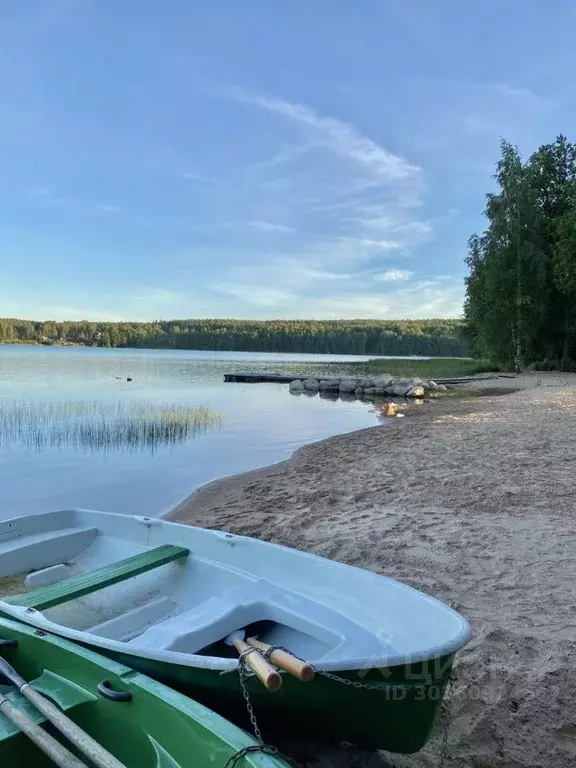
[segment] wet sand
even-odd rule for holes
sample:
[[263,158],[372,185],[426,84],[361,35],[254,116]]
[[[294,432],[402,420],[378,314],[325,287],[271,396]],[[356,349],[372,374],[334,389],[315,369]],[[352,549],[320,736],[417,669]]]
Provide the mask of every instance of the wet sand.
[[[473,641],[459,654],[456,669],[458,679],[445,712],[430,743],[416,756],[388,756],[398,768],[430,768],[438,764],[443,726],[449,721],[448,768],[567,768],[576,762],[576,375],[532,374],[520,377],[478,383],[489,395],[467,399],[443,399],[408,409],[406,418],[307,446],[287,462],[210,484],[192,495],[169,514],[171,520],[261,537],[390,575],[454,605],[472,622]],[[343,757],[325,765],[354,765],[354,759]],[[517,393],[496,396],[511,387],[521,387]]]

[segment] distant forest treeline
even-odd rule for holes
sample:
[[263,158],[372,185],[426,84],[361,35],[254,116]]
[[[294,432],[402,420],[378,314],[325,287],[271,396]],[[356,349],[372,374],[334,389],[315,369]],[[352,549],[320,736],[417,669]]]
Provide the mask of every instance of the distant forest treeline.
[[110,323],[83,321],[43,322],[13,319],[0,319],[0,343],[76,344],[90,346],[245,351],[296,352],[347,354],[449,356],[461,356],[466,354],[461,321],[440,319],[387,321],[371,320],[303,321],[295,320],[258,321],[236,320],[178,320],[151,322],[126,322]]

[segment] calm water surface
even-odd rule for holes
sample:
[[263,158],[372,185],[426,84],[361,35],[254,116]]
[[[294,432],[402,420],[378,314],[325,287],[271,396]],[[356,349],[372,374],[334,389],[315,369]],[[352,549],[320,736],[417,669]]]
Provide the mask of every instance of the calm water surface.
[[71,506],[134,514],[162,515],[202,484],[221,477],[274,463],[289,457],[298,446],[379,423],[375,406],[357,402],[329,401],[318,397],[290,396],[287,385],[223,383],[223,373],[235,370],[299,370],[348,372],[352,363],[366,358],[342,356],[248,353],[7,346],[0,346],[0,408],[7,410],[17,401],[27,403],[99,402],[109,406],[164,405],[206,406],[223,415],[223,421],[177,445],[127,447],[121,444],[104,450],[67,446],[31,448],[5,436],[0,447],[1,518]]

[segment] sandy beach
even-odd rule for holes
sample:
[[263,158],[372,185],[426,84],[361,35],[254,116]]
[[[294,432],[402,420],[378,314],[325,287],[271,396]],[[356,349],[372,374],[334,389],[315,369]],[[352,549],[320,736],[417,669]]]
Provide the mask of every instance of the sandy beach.
[[[442,728],[449,719],[449,744],[445,766],[456,768],[567,768],[576,764],[576,375],[532,374],[516,378],[482,382],[487,396],[461,399],[446,398],[408,409],[406,418],[304,447],[290,461],[207,485],[173,510],[168,519],[256,536],[387,574],[452,604],[470,620],[474,640],[457,656],[457,681],[444,714],[430,743],[418,755],[389,757],[398,768],[429,768],[438,765]],[[512,386],[521,390],[511,394],[501,394]]]

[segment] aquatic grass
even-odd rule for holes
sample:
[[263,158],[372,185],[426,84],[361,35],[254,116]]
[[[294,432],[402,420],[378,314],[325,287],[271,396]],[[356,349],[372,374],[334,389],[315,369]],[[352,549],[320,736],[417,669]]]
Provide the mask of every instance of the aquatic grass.
[[173,404],[144,402],[69,401],[55,402],[37,402],[15,401],[10,403],[0,403],[0,446],[18,445],[30,450],[40,451],[46,449],[75,449],[79,451],[102,451],[127,450],[135,452],[144,449],[154,450],[159,447],[181,444],[220,425],[223,420],[223,416],[202,405]]
[[425,379],[464,377],[479,373],[495,372],[501,370],[498,366],[489,361],[470,358],[429,358],[424,360],[412,359],[372,359],[366,363],[358,363],[359,368],[369,374],[388,373],[394,377],[413,376],[419,376]]

